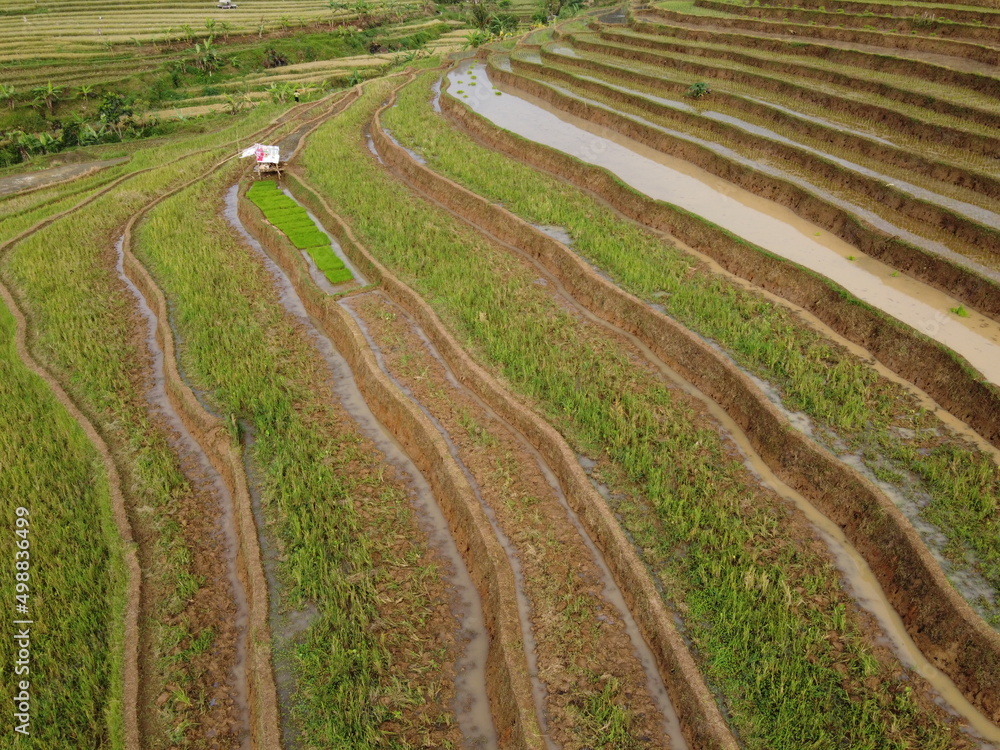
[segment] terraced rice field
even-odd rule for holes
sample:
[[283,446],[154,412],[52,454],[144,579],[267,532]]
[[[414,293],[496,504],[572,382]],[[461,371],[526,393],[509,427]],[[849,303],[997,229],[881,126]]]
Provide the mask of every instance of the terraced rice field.
[[[990,6],[828,1],[824,7],[673,1],[651,6],[608,7],[458,59],[430,58],[304,105],[263,104],[213,132],[152,141],[85,173],[12,183],[0,197],[0,479],[7,525],[0,553],[13,563],[0,582],[10,614],[0,697],[18,709],[0,747],[187,748],[1000,748],[1000,88]],[[258,179],[234,154],[252,142],[279,143],[290,159],[281,180]],[[26,688],[10,677],[21,658]]]

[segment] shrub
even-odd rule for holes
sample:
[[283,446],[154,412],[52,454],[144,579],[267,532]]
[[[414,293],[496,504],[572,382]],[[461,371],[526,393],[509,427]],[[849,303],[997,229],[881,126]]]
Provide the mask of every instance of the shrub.
[[686,97],[698,99],[701,98],[711,93],[711,90],[708,84],[704,82],[696,82],[689,87],[685,93]]

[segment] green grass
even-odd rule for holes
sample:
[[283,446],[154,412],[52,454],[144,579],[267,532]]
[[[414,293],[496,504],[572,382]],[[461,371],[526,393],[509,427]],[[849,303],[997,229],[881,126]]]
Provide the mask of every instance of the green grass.
[[138,229],[136,250],[174,306],[181,360],[190,377],[230,424],[247,424],[256,439],[250,453],[268,524],[283,550],[279,567],[281,608],[297,610],[312,602],[320,615],[290,652],[298,688],[291,700],[296,731],[303,747],[402,747],[401,741],[381,726],[396,717],[408,732],[425,719],[431,737],[454,722],[447,709],[421,690],[439,675],[421,676],[420,668],[442,648],[424,628],[441,616],[442,602],[430,598],[424,580],[437,578],[401,485],[385,480],[378,455],[332,407],[337,398],[326,388],[326,368],[299,325],[282,309],[268,271],[240,244],[218,212],[222,193],[238,176],[228,167],[217,176],[175,196],[156,208]]
[[123,624],[127,573],[122,557],[122,547],[111,511],[108,481],[97,453],[75,421],[60,406],[47,386],[24,366],[13,347],[14,321],[7,309],[0,304],[0,497],[5,498],[0,554],[7,565],[0,587],[10,612],[14,613],[15,507],[22,506],[29,510],[30,613],[19,618],[32,620],[30,675],[14,676],[15,645],[11,638],[16,627],[8,622],[0,647],[6,678],[0,686],[0,698],[10,707],[20,679],[31,680],[31,738],[14,735],[12,714],[2,747],[47,748],[62,747],[123,748],[120,710]]
[[328,237],[317,228],[304,209],[293,200],[279,191],[274,181],[256,181],[247,192],[248,199],[261,209],[266,219],[283,232],[297,249],[306,251],[331,283],[338,284],[351,280],[353,276],[333,250]]
[[[657,530],[639,549],[667,585],[667,597],[676,605],[712,683],[718,687],[748,748],[797,748],[810,744],[858,748],[948,747],[949,732],[915,708],[904,685],[890,678],[890,667],[879,664],[861,636],[835,570],[789,538],[782,511],[766,503],[740,464],[729,459],[716,433],[704,427],[686,404],[621,352],[617,343],[582,325],[534,282],[537,273],[412,196],[388,178],[362,149],[361,126],[386,95],[388,84],[369,87],[363,100],[342,117],[318,129],[303,152],[307,177],[348,220],[374,253],[426,298],[469,350],[554,423],[578,450],[603,456],[643,495],[644,522]],[[627,531],[638,535],[646,528],[625,518]]]
[[[829,443],[834,452],[870,452],[887,457],[897,471],[917,480],[896,485],[908,493],[922,490],[934,500],[923,513],[962,554],[952,554],[958,568],[970,567],[983,575],[1000,592],[1000,514],[989,511],[1000,497],[1000,479],[986,480],[985,476],[1000,476],[988,456],[943,430],[939,421],[916,407],[903,389],[880,376],[874,369],[796,320],[788,310],[696,266],[689,256],[629,222],[623,220],[573,187],[480,146],[450,127],[429,108],[426,81],[403,90],[397,106],[383,116],[399,142],[423,155],[431,167],[534,224],[564,226],[574,239],[574,248],[624,288],[647,301],[663,305],[666,313],[705,337],[718,342],[742,367],[776,385],[786,408],[804,413],[840,438]],[[933,457],[942,444],[955,453],[956,460],[940,461]],[[1000,624],[998,609],[979,601],[995,624]],[[975,486],[983,499],[971,501],[962,488]],[[901,437],[900,429],[916,431],[912,438]]]

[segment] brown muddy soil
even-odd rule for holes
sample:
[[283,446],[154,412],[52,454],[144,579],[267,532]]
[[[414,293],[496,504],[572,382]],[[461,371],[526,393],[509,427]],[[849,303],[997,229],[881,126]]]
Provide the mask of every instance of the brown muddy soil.
[[403,311],[382,295],[370,294],[350,300],[351,307],[358,313],[381,348],[388,369],[437,420],[456,445],[462,461],[475,478],[482,495],[515,546],[521,565],[526,593],[531,602],[532,624],[536,640],[538,672],[546,687],[546,711],[550,738],[561,748],[592,747],[600,735],[588,710],[588,701],[602,693],[629,718],[630,737],[641,747],[669,747],[662,729],[662,721],[648,693],[645,678],[619,614],[603,596],[604,578],[531,453],[477,398],[451,380],[442,363],[436,359]]
[[56,183],[68,181],[100,170],[127,161],[128,157],[66,165],[38,171],[18,174],[0,178],[0,196],[47,187]]

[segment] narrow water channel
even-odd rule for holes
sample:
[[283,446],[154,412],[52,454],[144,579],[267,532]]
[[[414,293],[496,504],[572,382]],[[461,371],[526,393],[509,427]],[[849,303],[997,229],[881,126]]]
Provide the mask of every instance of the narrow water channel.
[[792,211],[742,189],[678,159],[666,156],[609,130],[557,111],[529,96],[504,92],[499,96],[493,95],[485,65],[476,61],[449,73],[450,92],[463,87],[456,82],[468,75],[469,67],[480,85],[460,100],[498,126],[533,141],[562,151],[583,161],[607,169],[634,188],[652,198],[680,206],[776,254],[826,276],[855,295],[961,354],[993,383],[1000,384],[1000,324],[971,310],[965,319],[948,311],[961,305],[958,301],[869,257],[831,233],[796,216]]
[[227,576],[236,611],[233,624],[236,633],[234,666],[232,675],[233,695],[238,724],[235,732],[240,738],[239,750],[251,750],[252,744],[247,667],[247,646],[249,619],[249,606],[245,589],[239,575],[237,560],[240,553],[234,503],[231,492],[199,443],[188,430],[166,394],[164,367],[164,354],[156,338],[158,319],[140,290],[124,272],[123,236],[116,242],[117,274],[135,298],[138,311],[147,324],[146,345],[153,361],[152,370],[153,382],[145,397],[155,411],[164,418],[171,429],[170,442],[181,458],[192,460],[210,485],[219,502],[219,526],[223,537]]
[[462,472],[486,516],[493,532],[511,566],[516,588],[516,600],[522,638],[535,707],[535,711],[546,746],[553,750],[556,746],[549,737],[545,707],[547,692],[538,672],[537,657],[537,645],[531,623],[531,606],[525,593],[524,575],[515,546],[502,529],[494,511],[483,497],[480,485],[461,458],[457,447],[439,420],[419,401],[413,396],[412,391],[398,380],[387,367],[383,352],[371,335],[366,323],[354,309],[351,298],[340,302],[341,307],[350,314],[361,331],[380,368],[393,384],[417,406],[443,438],[454,461]]
[[266,253],[260,244],[244,227],[238,216],[238,185],[234,185],[226,194],[224,217],[259,257],[271,274],[282,305],[303,327],[327,365],[330,375],[330,384],[348,415],[355,421],[361,434],[368,438],[407,481],[413,493],[413,502],[421,528],[427,535],[429,545],[438,551],[449,564],[447,578],[456,593],[451,610],[460,624],[464,648],[455,666],[456,677],[454,709],[466,746],[478,748],[497,748],[498,743],[486,690],[486,657],[489,644],[480,597],[428,482],[393,436],[374,416],[361,394],[348,363],[321,329],[310,317],[287,275]]
[[403,317],[434,359],[440,364],[450,385],[466,395],[493,420],[511,434],[532,457],[571,523],[584,543],[600,573],[605,600],[613,606],[621,617],[627,634],[647,680],[647,685],[651,698],[663,717],[662,727],[665,735],[669,738],[671,750],[686,750],[688,746],[680,727],[680,722],[658,670],[654,655],[646,642],[604,557],[585,529],[578,515],[571,507],[554,472],[543,457],[527,438],[473,391],[462,384],[444,358],[422,328],[404,312]]

